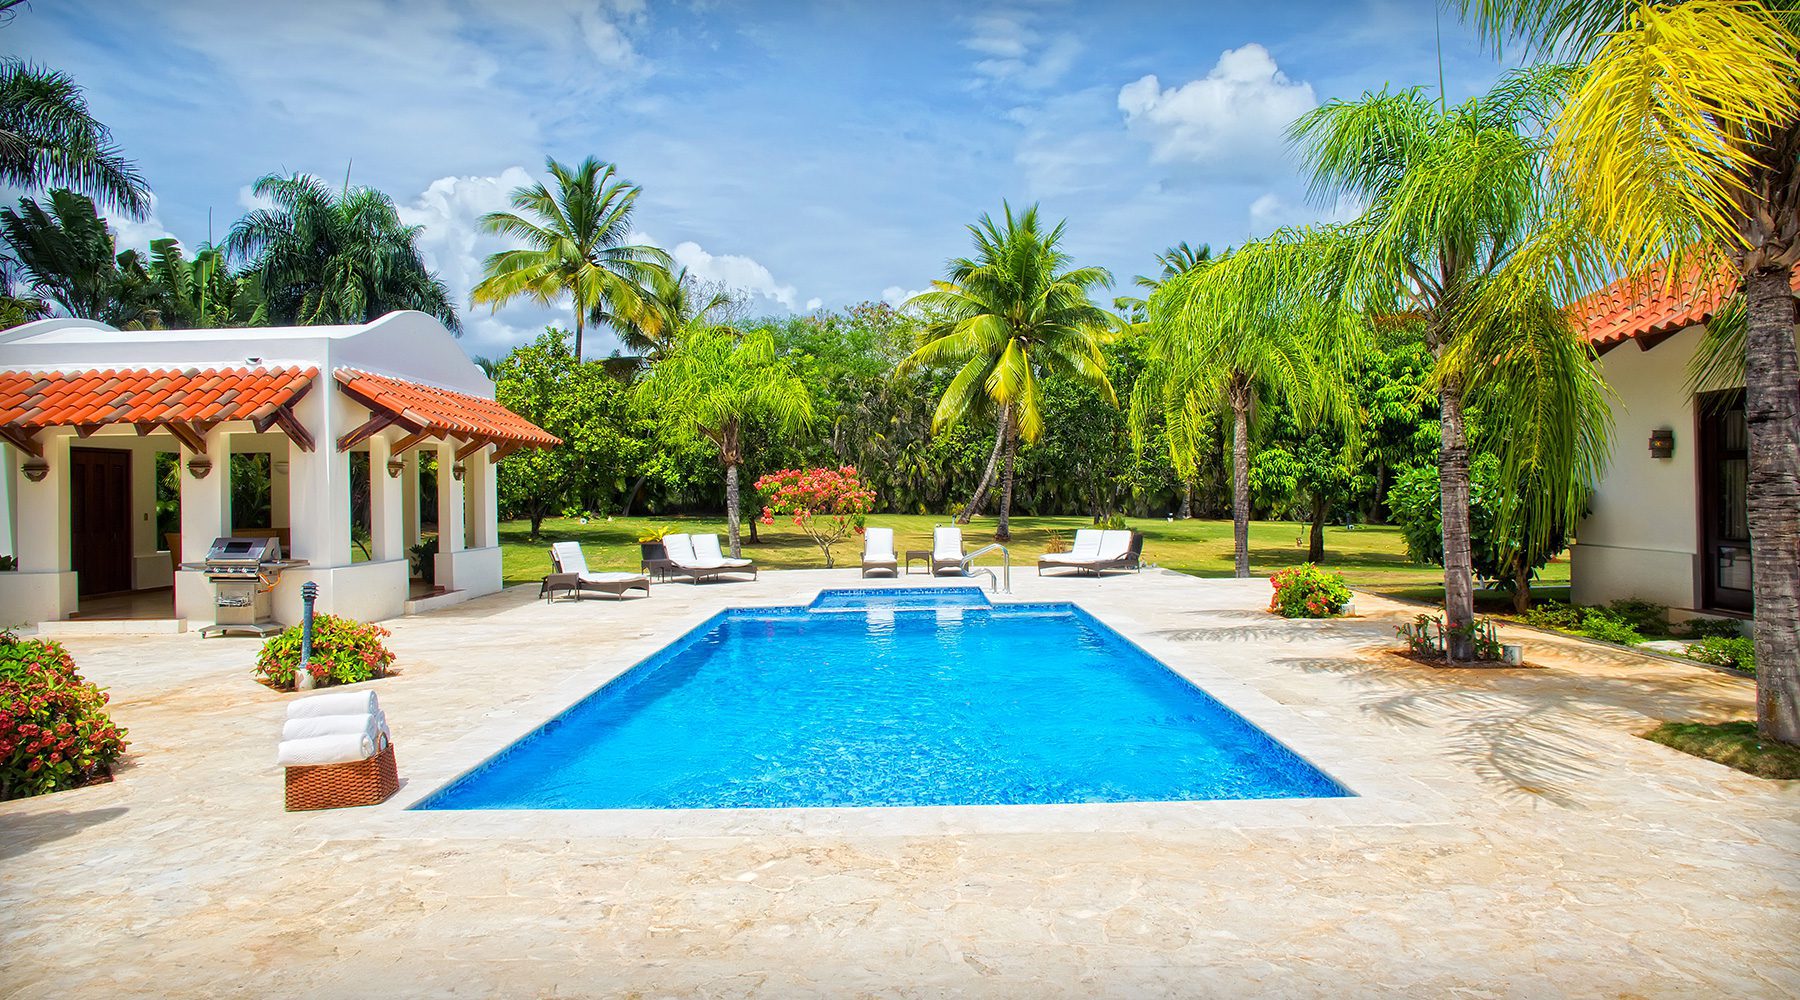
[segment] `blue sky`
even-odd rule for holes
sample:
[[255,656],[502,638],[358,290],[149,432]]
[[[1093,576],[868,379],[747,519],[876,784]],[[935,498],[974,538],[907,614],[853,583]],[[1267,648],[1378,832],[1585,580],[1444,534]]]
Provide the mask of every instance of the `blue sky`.
[[[247,187],[261,173],[303,171],[383,188],[425,232],[421,246],[462,305],[493,242],[474,222],[541,169],[544,157],[609,159],[643,187],[635,227],[701,276],[744,290],[756,312],[782,313],[901,296],[922,287],[968,244],[964,226],[1006,199],[1070,220],[1066,245],[1079,261],[1110,267],[1122,285],[1153,268],[1153,254],[1179,240],[1227,245],[1284,225],[1343,215],[1351,206],[1311,204],[1280,134],[1291,117],[1321,102],[1385,86],[1437,85],[1437,28],[1430,0],[1230,3],[956,3],[811,0],[650,4],[637,0],[511,0],[505,3],[347,2],[37,1],[0,30],[0,49],[72,73],[150,181],[158,199],[152,219],[118,225],[124,243],[141,245],[167,232],[193,243],[222,234],[253,200]],[[1452,101],[1485,89],[1504,67],[1451,11],[1441,21],[1445,86]],[[499,311],[465,310],[467,350],[490,355],[532,335],[557,312],[524,304]]]

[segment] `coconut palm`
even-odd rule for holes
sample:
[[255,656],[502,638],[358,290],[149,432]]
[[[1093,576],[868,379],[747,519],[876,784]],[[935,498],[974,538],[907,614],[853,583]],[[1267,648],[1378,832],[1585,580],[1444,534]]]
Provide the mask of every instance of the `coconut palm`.
[[588,157],[573,169],[551,158],[545,162],[555,190],[541,182],[517,188],[510,194],[514,211],[489,213],[480,220],[484,231],[513,237],[526,245],[492,254],[484,263],[485,278],[472,289],[472,302],[498,308],[521,297],[548,304],[567,296],[572,300],[575,360],[581,360],[585,327],[591,321],[611,319],[616,327],[641,320],[655,327],[655,320],[644,317],[645,305],[642,287],[656,270],[669,267],[667,254],[655,247],[627,244],[634,204],[642,188],[618,178],[616,166]]
[[1507,74],[1486,94],[1450,107],[1418,90],[1368,92],[1354,101],[1332,101],[1303,116],[1289,129],[1311,173],[1314,196],[1325,202],[1347,197],[1369,206],[1357,220],[1343,227],[1326,264],[1353,308],[1417,323],[1434,357],[1442,439],[1439,458],[1447,619],[1454,658],[1465,658],[1474,615],[1470,524],[1469,433],[1464,407],[1476,397],[1483,398],[1487,430],[1510,486],[1531,482],[1555,488],[1508,492],[1531,508],[1504,511],[1508,522],[1543,527],[1575,523],[1605,460],[1610,415],[1590,350],[1559,307],[1575,296],[1575,276],[1585,275],[1584,234],[1557,215],[1545,168],[1547,122],[1567,80],[1560,71],[1544,70]]
[[415,243],[421,227],[404,225],[391,198],[378,190],[356,186],[336,190],[318,177],[301,174],[286,176],[270,174],[254,182],[253,193],[274,202],[274,208],[253,210],[233,225],[223,246],[230,260],[244,261],[263,291],[268,322],[303,325],[368,323],[393,310],[416,310],[432,314],[458,333],[461,327],[444,285],[426,267]]
[[726,472],[726,513],[731,556],[741,555],[739,470],[744,460],[744,426],[752,420],[763,421],[779,433],[795,433],[811,422],[814,413],[809,387],[778,354],[773,337],[765,330],[743,334],[729,327],[693,322],[675,333],[663,357],[652,366],[634,390],[641,405],[684,417],[696,432],[717,447]]
[[1044,431],[1042,379],[1067,375],[1092,385],[1116,406],[1101,350],[1117,320],[1089,299],[1090,289],[1111,286],[1111,274],[1099,267],[1069,267],[1070,257],[1058,248],[1067,222],[1044,230],[1035,205],[1016,215],[1004,204],[1002,222],[985,215],[969,229],[976,247],[975,257],[952,260],[945,280],[910,300],[907,307],[921,310],[927,318],[923,344],[899,365],[902,370],[918,365],[948,365],[957,370],[933,412],[933,430],[942,431],[975,412],[996,412],[996,439],[981,484],[958,520],[965,523],[980,509],[1002,456],[1005,462],[995,539],[1008,540],[1015,459],[1019,441],[1035,442]]
[[1330,235],[1299,230],[1280,232],[1216,259],[1189,261],[1187,269],[1164,280],[1149,297],[1147,322],[1140,328],[1151,363],[1133,390],[1132,422],[1140,444],[1149,415],[1158,412],[1165,420],[1171,456],[1184,483],[1195,475],[1201,446],[1200,423],[1209,414],[1228,409],[1232,416],[1235,576],[1250,576],[1248,537],[1250,513],[1249,458],[1251,409],[1260,397],[1283,401],[1303,428],[1329,418],[1348,428],[1352,395],[1346,380],[1348,366],[1361,353],[1361,319],[1330,294],[1322,259],[1330,248]]
[[1716,373],[1734,374],[1743,383],[1749,436],[1748,514],[1753,566],[1759,731],[1771,738],[1800,743],[1800,362],[1794,338],[1796,307],[1789,283],[1800,258],[1800,3],[1785,1],[1602,2],[1598,0],[1463,0],[1463,6],[1495,42],[1518,38],[1541,51],[1557,51],[1587,63],[1555,123],[1554,161],[1584,220],[1601,238],[1613,261],[1629,272],[1643,272],[1660,257],[1676,258],[1668,274],[1730,275],[1741,287],[1738,328],[1715,323],[1703,345],[1697,383]]
[[[1155,276],[1137,275],[1132,279],[1135,286],[1146,290],[1146,294],[1153,293],[1172,278],[1191,271],[1213,258],[1209,244],[1202,243],[1196,249],[1184,240],[1157,255],[1156,259],[1161,268]],[[1133,296],[1121,296],[1114,299],[1114,309],[1129,319],[1132,324],[1141,324],[1147,320],[1147,298]]]
[[151,241],[147,271],[157,303],[158,325],[168,328],[188,329],[241,327],[251,325],[262,304],[259,287],[253,275],[235,273],[223,249],[203,243],[190,259],[176,240],[166,238]]
[[123,157],[109,130],[91,116],[80,88],[67,75],[13,58],[0,59],[0,183],[31,192],[59,186],[90,197],[105,207],[140,219],[150,208],[150,191],[134,165]]
[[736,301],[724,287],[704,285],[691,275],[685,267],[676,272],[662,266],[644,269],[640,299],[629,312],[616,315],[606,310],[600,317],[612,325],[627,348],[642,355],[656,357],[666,350],[681,331],[695,323],[718,325],[725,322]]
[[56,305],[65,315],[101,321],[120,328],[156,325],[155,294],[141,256],[135,251],[118,252],[113,234],[89,197],[61,188],[51,191],[45,205],[32,198],[22,198],[17,209],[0,208],[0,238],[11,264],[34,294]]

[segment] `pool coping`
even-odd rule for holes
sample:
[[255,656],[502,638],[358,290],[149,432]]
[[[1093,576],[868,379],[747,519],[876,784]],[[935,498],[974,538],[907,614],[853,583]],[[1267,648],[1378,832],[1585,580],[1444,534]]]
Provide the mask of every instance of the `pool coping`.
[[[1059,804],[677,809],[527,809],[419,810],[413,808],[593,693],[714,618],[721,608],[696,609],[665,628],[641,633],[604,661],[536,694],[519,706],[498,709],[424,761],[407,763],[401,790],[381,806],[356,811],[358,828],[380,827],[386,834],[458,838],[622,837],[658,839],[781,836],[898,836],[975,834],[1167,832],[1210,829],[1433,824],[1452,820],[1453,806],[1442,793],[1383,764],[1369,738],[1331,732],[1308,716],[1267,696],[1215,661],[1197,657],[1132,616],[1095,608],[1076,597],[1057,599],[1076,606],[1339,783],[1353,794],[1342,797]],[[793,596],[737,595],[728,608],[795,607]],[[991,594],[994,605],[1044,603]]]

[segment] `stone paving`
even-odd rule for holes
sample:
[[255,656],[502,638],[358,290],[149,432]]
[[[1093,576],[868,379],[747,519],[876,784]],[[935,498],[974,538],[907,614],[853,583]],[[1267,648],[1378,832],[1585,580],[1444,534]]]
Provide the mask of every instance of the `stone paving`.
[[410,813],[404,807],[725,605],[805,602],[819,587],[857,585],[855,571],[766,573],[758,583],[657,586],[649,600],[542,605],[527,587],[392,625],[402,676],[373,682],[391,719],[405,788],[391,803],[370,809],[288,815],[272,751],[286,700],[249,679],[254,642],[183,635],[67,639],[85,674],[110,688],[134,752],[115,783],[0,806],[0,993],[9,996],[897,996],[1768,997],[1800,995],[1800,783],[1763,781],[1635,738],[1658,719],[1747,717],[1752,685],[1736,677],[1531,632],[1514,637],[1543,669],[1434,671],[1391,656],[1393,626],[1412,610],[1362,594],[1359,620],[1288,623],[1265,614],[1266,581],[1201,581],[1157,571],[1095,579],[1015,579],[1019,599],[1074,599],[1360,793],[1354,800],[1100,806],[537,814]]

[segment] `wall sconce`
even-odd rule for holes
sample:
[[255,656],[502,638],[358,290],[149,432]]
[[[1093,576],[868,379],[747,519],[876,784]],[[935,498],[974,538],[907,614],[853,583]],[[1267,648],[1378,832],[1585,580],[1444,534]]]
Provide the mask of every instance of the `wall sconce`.
[[289,462],[285,460],[272,461],[272,471],[276,474],[286,475],[289,470]]
[[399,478],[404,470],[405,466],[403,460],[396,458],[390,458],[386,463],[385,467],[390,478]]
[[1666,459],[1672,457],[1675,445],[1673,429],[1663,428],[1651,432],[1648,443],[1650,457],[1660,459]]
[[202,454],[189,460],[187,467],[191,476],[196,479],[205,479],[213,469],[213,464],[211,460]]
[[454,480],[459,481],[463,480],[465,473],[465,466],[463,462],[458,462],[453,465],[451,470]]
[[26,459],[21,468],[22,475],[30,482],[35,483],[41,482],[47,477],[49,470],[48,462],[41,458],[34,457]]

